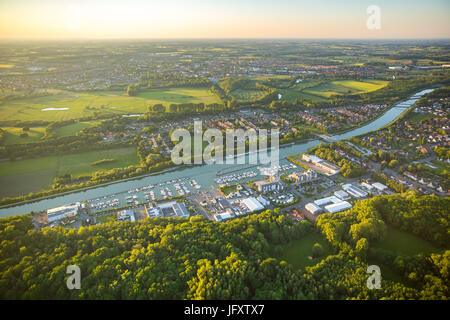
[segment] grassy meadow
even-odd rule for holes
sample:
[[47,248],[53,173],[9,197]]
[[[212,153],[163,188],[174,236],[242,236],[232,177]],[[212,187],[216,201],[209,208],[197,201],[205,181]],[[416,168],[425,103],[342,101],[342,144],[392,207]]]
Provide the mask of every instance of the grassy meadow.
[[[91,116],[97,113],[103,114],[107,113],[122,114],[145,113],[148,109],[148,104],[152,105],[160,103],[167,107],[172,103],[219,103],[219,100],[206,88],[180,88],[149,90],[141,92],[136,96],[132,97],[128,96],[125,92],[111,91],[78,92],[60,91],[54,93],[54,94],[38,97],[19,99],[7,101],[0,105],[0,113],[2,116],[2,120],[19,120],[23,121],[32,120],[39,120],[56,121],[74,119]],[[66,110],[57,110],[41,111],[48,108],[69,108]]]
[[[282,247],[281,253],[275,255],[279,260],[283,260],[287,262],[297,269],[303,269],[307,266],[311,266],[321,261],[325,257],[332,253],[332,250],[327,241],[323,237],[318,234],[310,234],[300,239],[293,241],[289,244]],[[324,251],[324,255],[322,257],[314,258],[312,256],[312,248],[315,243],[319,243],[323,247]]]
[[[38,141],[44,136],[45,128],[43,127],[32,127],[29,131],[25,131],[21,128],[13,127],[2,127],[2,129],[6,131],[4,145],[32,143]],[[29,135],[26,137],[19,137],[22,133],[26,133]]]
[[395,252],[399,255],[409,256],[421,253],[426,254],[435,253],[441,250],[432,244],[410,233],[400,230],[388,225],[387,233],[384,239],[380,242],[373,245],[374,247]]
[[[0,197],[17,196],[23,194],[49,189],[55,177],[67,174],[74,176],[80,176],[87,175],[99,170],[107,170],[119,167],[125,167],[131,165],[135,165],[139,163],[135,147],[128,147],[115,149],[85,152],[76,154],[44,157],[12,161],[6,161],[0,162]],[[115,159],[116,161],[99,165],[93,166],[92,163],[103,159]]]
[[55,131],[56,136],[59,137],[71,136],[74,135],[84,129],[95,125],[99,122],[97,121],[91,121],[89,122],[78,122],[64,126],[56,128]]

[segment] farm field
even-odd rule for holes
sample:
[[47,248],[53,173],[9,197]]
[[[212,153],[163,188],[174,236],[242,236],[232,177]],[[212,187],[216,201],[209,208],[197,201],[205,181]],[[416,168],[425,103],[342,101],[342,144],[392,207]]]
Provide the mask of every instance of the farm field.
[[[310,234],[298,240],[292,241],[290,244],[283,246],[282,250],[280,254],[274,256],[280,260],[284,260],[290,264],[297,269],[303,269],[307,266],[313,265],[321,261],[323,258],[332,253],[332,250],[328,243],[324,238],[317,234]],[[324,251],[324,256],[317,258],[312,258],[312,248],[315,243],[319,243],[323,247]]]
[[304,91],[298,91],[294,89],[281,89],[277,91],[282,95],[282,96],[281,100],[285,100],[289,102],[290,103],[294,103],[297,98],[302,99],[314,101],[323,101],[327,100],[323,97],[316,95],[307,93]]
[[[122,114],[145,113],[148,109],[148,105],[160,103],[167,107],[172,103],[203,103],[207,104],[219,102],[217,98],[210,92],[208,88],[176,88],[172,89],[166,89],[150,90],[140,93],[134,97],[127,96],[124,92],[112,91],[101,91],[77,93],[66,91],[59,91],[52,95],[31,98],[12,100],[0,105],[0,113],[2,120],[19,120],[23,121],[32,120],[39,120],[56,121],[74,119],[108,113]],[[45,111],[42,109],[50,109]]]
[[331,97],[333,95],[344,95],[364,93],[375,91],[380,89],[387,85],[387,81],[365,81],[341,80],[339,81],[333,81],[329,82],[310,88],[303,90],[307,93],[316,95],[327,98]]
[[381,242],[374,244],[374,247],[395,252],[399,255],[403,255],[407,256],[421,253],[426,254],[435,253],[441,250],[432,244],[412,234],[395,228],[387,224],[387,233],[385,238]]
[[291,88],[278,90],[283,95],[282,99],[292,103],[298,98],[303,99],[307,99],[315,101],[325,100],[334,95],[344,95],[365,93],[375,91],[380,89],[387,85],[388,81],[372,80],[359,81],[347,80],[340,80],[336,81],[332,81],[321,83],[318,81],[305,81],[297,84]]
[[[37,192],[45,189],[49,189],[55,177],[67,174],[78,176],[87,175],[99,170],[107,170],[115,168],[138,164],[139,162],[136,151],[134,147],[121,148],[108,150],[93,151],[70,155],[55,156],[43,157],[39,158],[0,162],[0,197],[16,196],[32,192]],[[95,166],[92,163],[104,159],[115,159],[116,161]]]
[[138,94],[136,98],[141,99],[145,99],[147,103],[154,104],[160,103],[167,106],[172,103],[203,103],[207,104],[216,103],[220,103],[220,101],[210,92],[208,88],[176,88],[172,89],[167,89],[151,90],[144,92]]
[[[44,135],[45,127],[33,127],[28,131],[23,131],[22,128],[14,127],[2,127],[1,129],[6,130],[5,137],[5,142],[4,140],[5,145],[31,143],[39,141]],[[23,133],[27,133],[29,137],[19,137]]]
[[89,122],[78,122],[61,127],[55,129],[55,133],[57,137],[62,137],[75,135],[78,132],[88,127],[94,126],[99,121],[93,121]]

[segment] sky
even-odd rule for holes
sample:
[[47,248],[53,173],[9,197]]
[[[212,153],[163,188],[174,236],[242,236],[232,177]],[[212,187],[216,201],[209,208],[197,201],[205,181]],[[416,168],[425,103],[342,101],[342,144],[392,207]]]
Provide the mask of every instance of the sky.
[[[444,0],[310,0],[124,0],[0,0],[0,39],[116,39],[129,38],[133,39],[172,38],[365,38],[381,39],[404,38],[450,38],[450,0]],[[376,5],[379,10],[367,12],[370,5]]]

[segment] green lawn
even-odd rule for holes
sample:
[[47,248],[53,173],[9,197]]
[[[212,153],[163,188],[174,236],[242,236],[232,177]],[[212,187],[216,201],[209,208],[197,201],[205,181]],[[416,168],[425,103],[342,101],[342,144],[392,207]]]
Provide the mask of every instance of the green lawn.
[[[311,234],[301,238],[303,239],[296,240],[287,245],[284,246],[280,254],[275,255],[279,260],[283,260],[287,262],[297,269],[302,269],[308,266],[314,265],[319,262],[324,258],[332,253],[332,250],[327,241],[321,236],[317,234]],[[311,258],[312,248],[315,243],[321,244],[324,250],[324,256],[317,258]]]
[[421,253],[428,254],[440,251],[440,249],[436,247],[432,244],[410,233],[396,229],[388,224],[387,230],[387,234],[385,238],[380,242],[373,245],[376,248],[380,248],[385,250],[389,250],[395,252],[400,255],[415,255]]
[[[198,103],[202,102],[206,104],[215,103],[219,103],[219,100],[206,88],[183,88],[148,90],[140,93],[135,97],[126,96],[125,92],[113,91],[101,91],[78,93],[66,91],[58,91],[53,94],[40,97],[12,100],[0,105],[0,113],[2,120],[44,120],[53,121],[74,119],[106,113],[115,114],[126,114],[143,113],[148,110],[148,105],[160,103],[166,106],[172,103]],[[48,108],[69,108],[66,110],[59,110],[41,111]]]
[[[12,196],[16,196],[31,192],[36,192],[47,189],[51,186],[54,178],[68,173],[75,176],[87,175],[99,170],[108,170],[114,168],[138,164],[139,162],[135,147],[127,147],[108,150],[93,151],[70,155],[42,157],[39,158],[0,162],[0,197]],[[112,163],[106,163],[101,165],[93,166],[92,163],[103,159],[115,159],[116,161]]]

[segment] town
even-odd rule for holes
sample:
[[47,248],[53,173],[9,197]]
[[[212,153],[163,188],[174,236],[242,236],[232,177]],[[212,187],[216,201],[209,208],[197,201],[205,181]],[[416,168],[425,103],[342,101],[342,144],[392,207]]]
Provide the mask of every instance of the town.
[[[450,2],[441,0],[419,1],[309,1],[89,0],[56,1],[0,0],[0,300],[145,300],[146,314],[162,311],[165,317],[177,319],[187,314],[223,317],[257,314],[270,319],[305,310],[299,304],[272,304],[272,300],[318,300],[307,305],[317,318],[324,310],[337,314],[339,309],[319,306],[326,300],[348,301],[363,300],[448,300],[450,296],[450,112]],[[121,306],[115,303],[109,308],[97,308],[103,317]],[[180,299],[180,305],[163,301]],[[120,308],[129,314],[135,308]],[[415,313],[412,302],[406,309]]]

